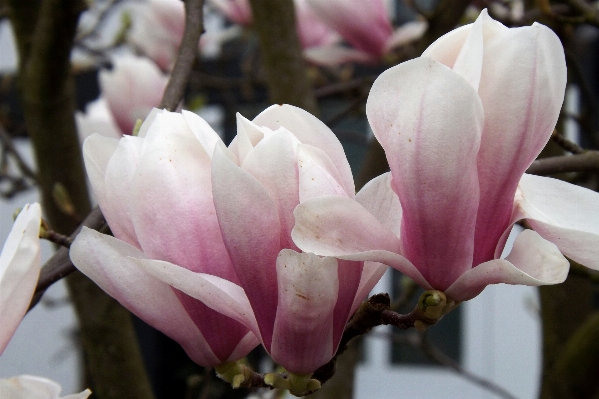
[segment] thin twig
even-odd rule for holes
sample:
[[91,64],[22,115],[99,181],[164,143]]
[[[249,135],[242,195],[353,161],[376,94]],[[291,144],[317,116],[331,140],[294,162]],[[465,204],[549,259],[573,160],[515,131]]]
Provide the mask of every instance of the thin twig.
[[533,162],[531,166],[527,169],[526,173],[538,175],[549,175],[561,173],[588,171],[595,171],[599,170],[599,151],[592,150],[588,150],[581,154],[576,154],[565,156],[558,156],[539,159]]
[[554,130],[551,136],[552,140],[554,141],[564,149],[569,152],[573,154],[583,154],[586,150],[575,143],[569,140],[555,130]]
[[3,143],[5,147],[8,151],[14,158],[20,171],[26,176],[31,179],[37,182],[37,176],[35,172],[29,167],[16,148],[12,140],[12,137],[6,131],[3,126],[0,125],[0,139]]
[[383,338],[388,338],[400,344],[407,344],[419,349],[431,360],[441,365],[451,369],[468,381],[496,394],[501,397],[507,399],[517,399],[512,394],[502,387],[494,383],[467,370],[454,360],[428,341],[424,335],[416,333],[407,335],[400,335],[395,332],[387,333],[377,333],[373,335]]
[[184,34],[173,69],[171,76],[168,83],[161,103],[160,108],[172,111],[176,109],[182,98],[195,60],[198,52],[198,47],[199,39],[203,31],[203,0],[185,0],[185,11],[186,17]]

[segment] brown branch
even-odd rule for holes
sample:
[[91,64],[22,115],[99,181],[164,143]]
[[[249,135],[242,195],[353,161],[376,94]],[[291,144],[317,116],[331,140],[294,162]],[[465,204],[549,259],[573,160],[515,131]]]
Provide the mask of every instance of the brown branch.
[[186,17],[184,34],[173,69],[162,100],[159,107],[171,111],[175,110],[182,99],[195,60],[197,56],[199,39],[203,31],[203,0],[185,0],[185,11]]
[[551,139],[559,145],[565,150],[573,154],[583,154],[586,150],[575,143],[567,139],[562,135],[558,133],[555,129],[551,135]]
[[594,171],[599,170],[599,151],[589,150],[583,153],[564,156],[551,157],[535,160],[527,170],[526,173],[538,175],[548,175],[571,172]]

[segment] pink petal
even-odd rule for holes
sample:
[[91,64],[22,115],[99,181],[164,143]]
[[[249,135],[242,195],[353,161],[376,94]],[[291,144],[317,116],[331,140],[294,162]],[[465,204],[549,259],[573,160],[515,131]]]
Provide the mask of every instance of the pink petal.
[[384,55],[386,43],[393,31],[383,0],[370,0],[365,2],[361,0],[308,0],[308,3],[315,13],[319,17],[328,25],[336,31],[353,46],[359,50],[371,53],[377,57]]
[[543,148],[555,126],[563,100],[566,81],[566,65],[561,42],[551,29],[539,24],[533,26],[506,30],[485,42],[483,69],[479,92],[485,111],[485,123],[478,160],[480,187],[480,205],[477,218],[474,265],[492,259],[497,242],[507,227],[511,214],[514,194],[521,176]]
[[276,203],[259,181],[250,174],[240,168],[227,158],[220,147],[216,147],[212,162],[212,178],[214,202],[225,245],[232,260],[240,282],[250,301],[258,322],[262,339],[266,347],[270,347],[277,303],[276,260],[281,247],[280,240],[281,230]]
[[35,290],[41,267],[39,231],[41,220],[41,206],[37,203],[25,205],[19,214],[7,238],[0,255],[0,321],[0,355],[1,355],[26,313]]
[[306,0],[295,0],[296,22],[297,33],[304,49],[324,45],[328,45],[338,41],[340,38],[333,30],[326,25],[313,13]]
[[299,201],[303,202],[308,199],[325,195],[337,195],[351,197],[354,192],[346,193],[340,184],[341,178],[333,163],[323,151],[310,145],[303,144],[298,146],[297,153],[297,162],[299,169]]
[[293,210],[299,202],[298,181],[298,168],[296,154],[297,139],[289,132],[282,129],[261,140],[246,156],[242,164],[242,169],[250,174],[261,183],[275,203],[277,208],[280,224],[280,242],[281,248],[296,249],[291,239],[290,234],[294,224]]
[[[171,262],[193,271],[212,274],[237,283],[238,279],[227,253],[221,234],[212,197],[211,168],[211,160],[201,144],[189,130],[184,116],[175,113],[169,114],[162,113],[158,116],[145,139],[144,150],[139,160],[139,165],[129,186],[122,189],[131,192],[128,203],[136,205],[129,208],[141,248],[148,257]],[[185,124],[181,129],[170,129],[178,123]]]
[[117,124],[124,134],[131,134],[137,120],[145,118],[153,108],[159,105],[168,80],[167,76],[163,75],[156,65],[146,58],[129,55],[120,55],[113,58],[113,70],[102,70],[98,76],[102,94],[106,100]]
[[227,280],[209,274],[193,272],[187,269],[171,263],[163,261],[146,259],[132,259],[141,269],[174,288],[202,302],[212,309],[245,325],[251,330],[258,333],[258,326],[248,298],[242,287]]
[[568,275],[569,263],[561,254],[555,245],[545,240],[538,234],[531,230],[525,230],[517,236],[510,254],[504,259],[492,260],[481,264],[460,276],[445,292],[447,296],[458,302],[470,299],[478,295],[487,285],[500,283],[511,284],[519,284],[533,286],[562,283]]
[[277,259],[277,272],[279,299],[270,353],[274,361],[280,364],[292,373],[309,374],[331,359],[335,348],[333,344],[333,314],[338,294],[337,263],[334,258],[321,258],[315,255],[283,249]]
[[595,270],[599,270],[599,194],[593,191],[558,180],[550,178],[524,174],[520,181],[515,203],[517,211],[517,219],[526,218],[532,227],[544,238],[554,243],[560,250],[565,255],[579,263]]
[[320,149],[326,153],[333,162],[341,177],[340,183],[347,193],[354,193],[355,191],[353,179],[350,167],[340,142],[331,130],[320,120],[303,109],[287,104],[281,105],[273,105],[265,110],[256,117],[253,122],[259,126],[265,126],[272,130],[276,130],[281,127],[285,128],[293,134],[301,143],[311,145]]
[[429,290],[430,285],[412,263],[399,254],[399,239],[356,201],[340,196],[325,196],[312,199],[298,205],[294,212],[296,224],[292,232],[292,237],[299,248],[306,252],[312,252],[321,256],[330,256],[348,260],[381,262],[398,270],[407,275],[420,285]]
[[134,259],[144,259],[145,255],[134,247],[114,238],[84,227],[77,237],[70,250],[71,260],[78,269],[90,278],[111,296],[118,300],[122,305],[153,327],[159,330],[179,343],[194,362],[207,367],[219,364],[224,360],[216,357],[202,333],[186,311],[172,288],[139,267]]
[[399,197],[403,211],[401,231],[402,255],[411,261],[434,288],[444,290],[463,273],[471,267],[474,244],[473,236],[478,205],[478,193],[477,158],[483,121],[483,109],[477,93],[467,81],[442,64],[427,58],[417,58],[403,63],[384,72],[373,84],[366,107],[367,115],[375,135],[385,150],[393,178],[394,188]]

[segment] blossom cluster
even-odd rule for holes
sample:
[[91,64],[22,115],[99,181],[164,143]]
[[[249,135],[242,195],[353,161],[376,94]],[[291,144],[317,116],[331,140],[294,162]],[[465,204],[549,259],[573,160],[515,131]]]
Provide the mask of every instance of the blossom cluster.
[[[538,285],[561,283],[568,273],[569,259],[599,270],[599,196],[595,192],[554,179],[524,174],[547,142],[555,126],[564,97],[566,70],[563,48],[554,32],[540,24],[510,30],[483,12],[474,23],[455,30],[438,39],[419,57],[385,71],[374,83],[365,108],[370,125],[386,154],[391,171],[372,180],[358,194],[341,143],[326,125],[308,112],[290,105],[272,105],[251,121],[238,114],[236,136],[227,147],[209,124],[194,113],[153,109],[136,134],[115,138],[93,133],[83,144],[85,164],[96,198],[114,236],[83,228],[69,251],[74,265],[137,316],[180,343],[192,360],[209,368],[241,359],[259,344],[292,375],[308,376],[334,356],[348,319],[390,265],[424,288],[443,291],[449,299],[458,302],[474,298],[490,283]],[[3,276],[18,242],[31,235],[18,221],[0,260],[0,287],[15,281]],[[519,234],[508,257],[499,259],[513,225],[523,219],[533,228]],[[0,296],[0,318],[4,318],[2,304],[7,298]],[[7,317],[16,322],[22,312]]]

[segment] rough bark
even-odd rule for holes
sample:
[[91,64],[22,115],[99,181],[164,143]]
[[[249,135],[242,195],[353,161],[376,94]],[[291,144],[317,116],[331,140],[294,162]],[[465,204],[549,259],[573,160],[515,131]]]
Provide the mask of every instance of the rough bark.
[[[26,127],[34,147],[45,217],[55,231],[65,234],[71,233],[85,215],[91,211],[74,117],[74,90],[70,64],[70,55],[79,15],[86,8],[82,0],[10,0],[7,4],[16,35],[19,52],[19,86]],[[78,273],[70,277],[67,282],[80,324],[86,369],[86,383],[94,392],[94,397],[101,399],[147,399],[153,397],[145,372],[133,331],[129,313],[84,276]],[[58,183],[67,191],[75,213],[66,215],[54,199],[53,190]]]
[[281,104],[285,103],[297,106],[314,114],[318,112],[317,106],[311,83],[307,74],[301,46],[296,30],[294,0],[250,0],[253,16],[253,28],[259,36],[263,67],[265,71],[270,101],[275,104]]

